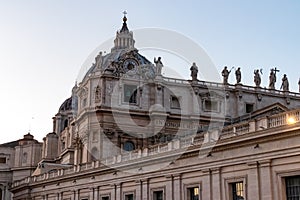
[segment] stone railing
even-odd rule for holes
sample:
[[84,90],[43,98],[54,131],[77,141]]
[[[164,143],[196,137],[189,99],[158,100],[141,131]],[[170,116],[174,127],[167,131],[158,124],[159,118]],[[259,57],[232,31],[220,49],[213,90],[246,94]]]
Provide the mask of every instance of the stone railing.
[[167,77],[163,77],[163,79],[165,82],[178,84],[188,84],[195,83],[198,85],[204,86],[210,88],[219,88],[226,89],[224,88],[233,89],[237,88],[249,91],[260,91],[266,93],[271,93],[279,95],[296,97],[300,97],[300,93],[296,92],[293,92],[289,91],[289,92],[278,90],[271,90],[267,88],[244,85],[234,85],[230,84],[224,85],[223,83],[204,81],[200,81],[194,82],[182,79],[171,78]]
[[[287,125],[292,122],[295,123],[300,123],[300,109],[290,111],[271,116],[272,117],[265,117],[258,119],[231,125],[225,127],[221,130],[212,130],[197,135],[193,134],[186,136],[186,137],[174,139],[170,142],[152,146],[148,148],[140,149],[134,151],[128,152],[124,152],[118,155],[100,160],[73,166],[69,168],[60,169],[50,172],[36,176],[31,176],[13,183],[13,187],[16,187],[25,184],[47,180],[52,178],[59,177],[85,171],[107,166],[114,165],[122,164],[122,162],[136,162],[138,158],[143,158],[151,156],[159,156],[159,154],[168,152],[171,154],[177,149],[184,149],[189,147],[192,145],[202,145],[214,143],[218,140],[222,141],[222,140],[231,138],[257,131],[262,130],[269,128],[273,128]],[[287,119],[293,119],[290,121]]]

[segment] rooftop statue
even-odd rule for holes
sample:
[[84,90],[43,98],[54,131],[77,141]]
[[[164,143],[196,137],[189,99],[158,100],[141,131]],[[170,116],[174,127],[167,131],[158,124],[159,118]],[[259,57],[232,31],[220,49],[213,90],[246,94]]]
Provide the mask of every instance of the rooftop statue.
[[102,67],[102,63],[103,59],[102,56],[102,52],[98,52],[100,53],[95,57],[95,64],[96,68],[101,68]]
[[260,87],[261,82],[261,78],[260,73],[262,73],[262,68],[261,70],[257,69],[258,70],[254,70],[254,82],[256,87]]
[[275,89],[276,77],[276,72],[278,72],[280,71],[275,68],[275,69],[272,68],[270,72],[269,79],[269,89]]
[[222,71],[223,80],[223,84],[228,84],[228,78],[231,71],[231,69],[229,72],[226,65]]
[[161,75],[163,65],[161,61],[161,57],[158,57],[157,61],[155,57],[154,58],[154,62],[156,65],[156,75]]
[[198,67],[197,67],[195,62],[194,62],[191,67],[190,69],[191,73],[192,81],[197,81],[198,69]]
[[238,67],[238,68],[235,72],[237,84],[239,84],[241,81],[241,74],[240,67]]
[[283,91],[289,91],[289,84],[288,79],[285,73],[282,79],[282,82],[281,89],[283,89]]
[[299,89],[299,93],[300,91],[300,77],[298,83]]

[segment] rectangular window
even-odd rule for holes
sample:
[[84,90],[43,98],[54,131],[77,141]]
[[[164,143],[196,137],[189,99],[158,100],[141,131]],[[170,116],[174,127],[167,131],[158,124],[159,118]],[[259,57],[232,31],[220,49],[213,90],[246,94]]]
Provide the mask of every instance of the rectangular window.
[[204,108],[206,111],[217,112],[219,111],[219,102],[217,101],[209,100],[205,100],[204,103]]
[[124,85],[124,102],[133,103],[131,104],[136,103],[137,103],[137,86],[133,85]]
[[125,196],[125,200],[134,200],[134,195],[132,194],[126,194]]
[[109,196],[104,196],[106,197],[102,197],[101,200],[109,200]]
[[230,188],[231,192],[230,199],[233,200],[244,200],[245,197],[244,192],[244,186],[243,182],[233,182],[235,183],[230,183]]
[[170,98],[171,102],[171,108],[180,108],[180,104],[179,99],[175,96],[171,96],[171,100]]
[[163,191],[154,191],[153,194],[153,200],[163,200]]
[[246,107],[246,113],[250,113],[253,112],[254,106],[253,104],[248,104],[247,102]]
[[6,161],[6,157],[0,157],[0,163],[4,163],[5,165]]
[[97,131],[93,131],[92,134],[92,140],[94,141],[98,141],[98,132]]
[[87,99],[85,97],[82,101],[82,108],[85,108],[87,104]]
[[199,187],[190,187],[192,188],[187,188],[188,200],[199,200]]
[[300,176],[293,176],[291,177],[287,177],[285,178],[286,188],[286,194],[287,200],[296,200],[300,199]]

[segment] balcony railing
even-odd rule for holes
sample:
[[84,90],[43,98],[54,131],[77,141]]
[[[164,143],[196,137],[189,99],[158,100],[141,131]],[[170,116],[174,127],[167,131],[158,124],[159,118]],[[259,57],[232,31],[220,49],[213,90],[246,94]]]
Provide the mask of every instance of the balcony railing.
[[191,146],[192,145],[202,145],[208,143],[225,140],[229,139],[243,135],[253,132],[270,128],[274,128],[283,126],[287,126],[290,122],[289,119],[293,118],[291,122],[295,123],[300,123],[300,109],[290,111],[274,115],[269,117],[265,117],[255,120],[240,123],[227,126],[220,130],[209,131],[202,133],[203,135],[196,134],[183,137],[176,138],[169,142],[149,147],[149,148],[140,149],[130,152],[124,152],[118,155],[100,160],[73,166],[73,167],[61,169],[36,176],[31,176],[13,183],[13,187],[18,187],[18,186],[34,182],[37,182],[58,177],[65,175],[68,175],[105,166],[108,166],[121,163],[125,161],[127,162],[129,161],[136,162],[139,158],[144,157],[156,155],[159,156],[159,154],[167,152],[171,154],[177,149],[183,149]]

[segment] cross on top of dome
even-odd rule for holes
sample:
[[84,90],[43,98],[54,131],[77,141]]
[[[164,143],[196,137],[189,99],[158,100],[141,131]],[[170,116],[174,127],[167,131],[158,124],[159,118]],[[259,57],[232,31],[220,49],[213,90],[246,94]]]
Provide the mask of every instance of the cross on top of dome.
[[126,21],[127,23],[127,17],[126,16],[127,12],[125,11],[123,11],[124,16],[123,19],[123,25],[120,31],[120,32],[124,32],[129,31],[127,25]]

